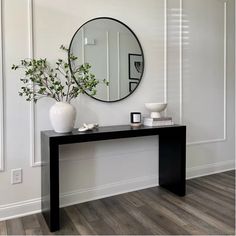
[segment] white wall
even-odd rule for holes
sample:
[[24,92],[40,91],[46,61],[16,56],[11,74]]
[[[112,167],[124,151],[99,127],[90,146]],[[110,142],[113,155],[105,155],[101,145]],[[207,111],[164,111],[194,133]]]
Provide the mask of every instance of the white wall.
[[[89,19],[101,16],[112,17],[124,22],[135,32],[143,47],[145,59],[145,71],[142,82],[133,95],[123,101],[111,104],[98,102],[84,95],[74,102],[78,115],[77,126],[84,122],[97,122],[101,125],[125,124],[129,122],[129,112],[138,110],[146,114],[144,103],[148,101],[159,102],[167,100],[169,104],[167,114],[174,117],[175,122],[187,124],[188,135],[187,158],[187,176],[192,177],[234,168],[234,107],[234,0],[228,0],[226,6],[223,0],[118,0],[59,0],[55,1],[39,0],[25,0],[2,0],[1,17],[2,47],[0,95],[0,114],[4,114],[1,129],[0,156],[0,218],[2,219],[40,210],[40,143],[39,134],[40,130],[51,129],[47,113],[53,102],[48,100],[41,100],[35,108],[17,95],[20,86],[19,79],[20,73],[11,71],[11,65],[26,57],[47,57],[51,62],[62,55],[58,49],[61,44],[69,45],[70,40],[77,28]],[[60,148],[61,154],[60,170],[61,206],[75,203],[157,185],[158,181],[158,137],[142,137],[140,138],[126,139],[64,146]],[[10,180],[11,169],[23,168],[23,184],[11,185]],[[33,18],[30,16],[33,8]]]

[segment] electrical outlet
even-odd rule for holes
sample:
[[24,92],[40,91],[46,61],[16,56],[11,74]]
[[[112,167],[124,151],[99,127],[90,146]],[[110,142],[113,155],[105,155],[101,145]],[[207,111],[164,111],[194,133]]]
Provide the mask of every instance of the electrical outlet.
[[22,183],[22,169],[20,168],[18,169],[12,169],[11,172],[11,184],[17,184]]

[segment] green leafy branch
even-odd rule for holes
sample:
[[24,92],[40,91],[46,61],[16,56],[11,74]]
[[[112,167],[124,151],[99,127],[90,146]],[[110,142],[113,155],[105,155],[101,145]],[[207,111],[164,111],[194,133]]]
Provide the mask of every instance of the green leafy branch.
[[[78,58],[70,53],[68,49],[62,45],[60,48],[61,49],[68,53],[68,61],[66,61],[62,59],[57,60],[53,68],[46,59],[27,59],[21,60],[19,65],[12,65],[12,70],[23,69],[24,71],[24,77],[19,80],[23,83],[18,95],[26,97],[26,101],[32,101],[36,102],[40,99],[46,97],[52,98],[57,101],[66,102],[70,103],[71,100],[76,98],[81,93],[87,92],[92,95],[96,95],[96,87],[99,82],[95,77],[90,71],[91,67],[88,63],[72,68],[71,69],[68,62],[69,60],[72,63],[78,61]],[[104,80],[103,82],[107,85],[109,84]]]

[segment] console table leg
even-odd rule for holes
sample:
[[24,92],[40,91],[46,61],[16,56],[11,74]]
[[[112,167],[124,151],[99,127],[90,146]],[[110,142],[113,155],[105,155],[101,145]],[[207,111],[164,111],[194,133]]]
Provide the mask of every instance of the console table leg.
[[60,227],[59,216],[59,146],[51,142],[49,138],[41,134],[41,148],[42,162],[41,175],[41,179],[42,211],[44,217],[51,232],[57,231]]
[[178,135],[160,135],[159,138],[159,185],[164,188],[180,196],[184,196],[186,191],[186,130],[184,126],[179,132]]

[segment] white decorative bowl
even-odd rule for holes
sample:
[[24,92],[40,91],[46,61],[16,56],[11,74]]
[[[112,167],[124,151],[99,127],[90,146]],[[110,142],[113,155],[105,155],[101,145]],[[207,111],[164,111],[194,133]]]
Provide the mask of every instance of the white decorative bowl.
[[145,103],[145,107],[151,112],[151,118],[160,118],[161,116],[160,112],[164,111],[166,109],[167,105],[167,103]]

